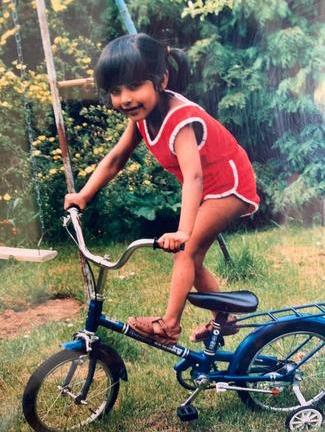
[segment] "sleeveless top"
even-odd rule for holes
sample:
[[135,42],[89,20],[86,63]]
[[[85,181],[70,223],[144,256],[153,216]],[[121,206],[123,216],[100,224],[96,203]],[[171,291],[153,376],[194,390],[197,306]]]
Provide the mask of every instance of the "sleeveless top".
[[146,146],[162,166],[182,183],[183,179],[174,147],[176,137],[178,133],[184,126],[197,123],[202,126],[202,138],[198,145],[202,168],[203,178],[203,191],[202,200],[223,198],[233,194],[242,200],[250,204],[249,212],[245,216],[254,213],[258,208],[260,199],[256,191],[255,177],[252,166],[244,149],[240,146],[232,135],[222,124],[212,117],[201,107],[178,94],[167,90],[184,103],[169,110],[155,138],[151,139],[145,119],[137,122],[137,126]]

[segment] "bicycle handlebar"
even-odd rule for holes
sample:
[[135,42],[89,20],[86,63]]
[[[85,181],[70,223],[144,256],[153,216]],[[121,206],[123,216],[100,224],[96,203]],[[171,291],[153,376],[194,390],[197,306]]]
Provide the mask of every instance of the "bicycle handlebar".
[[[80,222],[80,210],[75,207],[70,207],[67,211],[68,215],[63,217],[63,225],[67,230],[74,240],[83,256],[88,260],[100,266],[105,267],[109,269],[117,269],[122,267],[129,259],[135,250],[139,248],[146,247],[151,247],[154,249],[162,249],[159,245],[156,239],[141,239],[131,242],[127,247],[120,257],[116,262],[110,262],[107,258],[92,254],[87,248],[85,242]],[[67,227],[70,222],[72,223],[76,235],[76,239],[72,236]],[[180,251],[184,249],[184,245],[181,245]]]

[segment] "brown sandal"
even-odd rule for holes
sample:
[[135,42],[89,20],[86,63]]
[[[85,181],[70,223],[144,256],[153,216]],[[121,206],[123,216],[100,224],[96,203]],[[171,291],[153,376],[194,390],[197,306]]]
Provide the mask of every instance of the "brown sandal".
[[[216,320],[221,326],[221,333],[223,336],[227,336],[236,334],[239,330],[239,328],[236,324],[237,320],[237,316],[230,314],[226,315],[221,313],[220,316],[217,316]],[[213,319],[205,325],[200,326],[195,329],[190,337],[190,341],[195,342],[200,342],[206,340],[210,335],[213,329],[213,324],[212,326]]]
[[143,336],[149,337],[162,344],[170,345],[176,343],[178,339],[181,332],[181,327],[174,329],[168,328],[162,317],[129,317],[127,321],[130,327]]

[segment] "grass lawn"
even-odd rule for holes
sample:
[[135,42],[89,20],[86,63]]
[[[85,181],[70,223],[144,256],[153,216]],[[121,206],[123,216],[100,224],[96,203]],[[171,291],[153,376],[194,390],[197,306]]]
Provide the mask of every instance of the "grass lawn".
[[[179,431],[266,432],[283,431],[285,416],[269,412],[253,412],[248,410],[233,392],[216,394],[212,391],[202,394],[194,404],[199,410],[199,420],[190,424],[181,424],[176,415],[176,407],[187,398],[187,391],[178,385],[172,367],[178,358],[113,334],[104,337],[120,352],[127,366],[129,377],[129,383],[122,382],[118,400],[112,413],[101,423],[83,430],[119,432]],[[255,232],[227,235],[227,243],[236,264],[235,269],[228,275],[217,245],[211,248],[206,263],[210,270],[219,276],[221,290],[252,290],[260,299],[260,310],[272,309],[324,300],[324,243],[325,231],[320,226],[308,229],[282,227]],[[21,397],[30,373],[47,357],[60,349],[61,342],[71,339],[72,334],[83,327],[84,313],[84,309],[73,320],[48,323],[12,338],[0,340],[0,432],[19,432],[30,431],[22,416]],[[0,313],[7,309],[22,310],[50,298],[73,297],[80,300],[84,298],[78,255],[71,245],[60,247],[58,257],[53,261],[41,264],[1,262]],[[172,261],[169,254],[145,249],[137,252],[125,267],[108,275],[104,313],[125,322],[129,315],[158,315],[163,313],[168,296],[168,286]],[[180,343],[194,349],[199,347],[188,342],[188,336],[196,325],[209,319],[209,313],[188,304],[183,315]],[[112,257],[116,257],[125,245],[118,244],[97,248],[97,253],[109,252]],[[235,346],[246,332],[226,339],[227,348]]]

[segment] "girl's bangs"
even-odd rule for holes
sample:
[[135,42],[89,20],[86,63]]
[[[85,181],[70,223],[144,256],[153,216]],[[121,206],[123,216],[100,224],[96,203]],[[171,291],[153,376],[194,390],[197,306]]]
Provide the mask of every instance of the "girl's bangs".
[[114,47],[114,51],[110,49],[105,55],[101,56],[97,65],[95,75],[98,87],[108,91],[116,86],[123,85],[146,80],[152,80],[155,78],[148,71],[140,54],[136,48],[132,45],[126,46],[124,45],[123,50],[118,47]]

